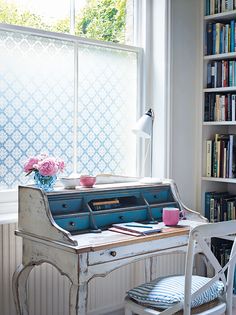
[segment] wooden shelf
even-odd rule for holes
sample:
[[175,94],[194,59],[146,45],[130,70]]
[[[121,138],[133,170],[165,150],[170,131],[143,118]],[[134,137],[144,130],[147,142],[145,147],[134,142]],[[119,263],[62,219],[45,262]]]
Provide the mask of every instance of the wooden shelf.
[[210,177],[202,177],[202,180],[205,181],[217,182],[228,183],[236,184],[236,178],[226,178]]
[[232,10],[234,11],[230,11],[219,13],[217,14],[204,16],[204,20],[207,21],[221,21],[228,20],[234,18],[235,18],[236,12],[236,10]]
[[236,58],[236,52],[231,52],[229,53],[224,53],[212,55],[206,55],[204,56],[204,60],[208,61],[211,60],[216,60],[227,59],[231,59]]
[[203,126],[236,126],[236,121],[212,121],[210,122],[203,122]]
[[203,92],[225,92],[236,91],[236,86],[232,86],[234,87],[225,87],[211,88],[207,88],[203,89]]

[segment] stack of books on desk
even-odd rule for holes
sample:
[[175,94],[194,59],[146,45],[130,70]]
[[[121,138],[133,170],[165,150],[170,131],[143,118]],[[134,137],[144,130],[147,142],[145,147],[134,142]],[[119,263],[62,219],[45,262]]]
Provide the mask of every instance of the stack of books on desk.
[[109,230],[120,233],[125,234],[136,236],[150,235],[150,234],[162,232],[161,231],[160,225],[159,227],[158,224],[147,224],[136,222],[128,222],[130,223],[113,224],[111,228],[109,228]]

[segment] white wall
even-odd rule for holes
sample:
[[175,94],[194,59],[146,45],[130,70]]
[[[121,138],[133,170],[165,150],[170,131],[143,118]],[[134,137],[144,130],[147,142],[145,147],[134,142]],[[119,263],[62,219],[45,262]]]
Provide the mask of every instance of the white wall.
[[167,33],[166,24],[166,0],[157,0],[159,1],[152,0],[152,13],[151,17],[152,23],[151,45],[150,82],[150,90],[149,90],[152,100],[152,106],[154,110],[153,141],[153,159],[152,176],[162,178],[166,177],[166,136],[166,97],[167,88],[166,79],[167,81],[166,72],[167,53],[166,44],[166,37]]
[[[199,175],[199,132],[200,80],[201,70],[200,72],[201,30],[201,0],[152,0],[152,25],[153,23],[151,38],[151,66],[150,71],[151,81],[149,92],[152,97],[152,103],[155,115],[154,125],[153,166],[153,176],[162,178],[165,177],[173,178],[179,187],[181,198],[186,205],[197,210],[197,201],[198,195],[197,186]],[[165,20],[165,16],[169,14],[169,22]]]
[[171,91],[170,105],[172,114],[171,129],[171,152],[170,171],[169,176],[175,180],[179,188],[182,199],[186,205],[196,210],[197,198],[198,161],[199,157],[198,146],[198,133],[199,117],[200,95],[199,80],[200,58],[201,20],[200,16],[201,12],[201,1],[191,0],[170,0],[171,4],[171,70],[170,74],[171,76]]

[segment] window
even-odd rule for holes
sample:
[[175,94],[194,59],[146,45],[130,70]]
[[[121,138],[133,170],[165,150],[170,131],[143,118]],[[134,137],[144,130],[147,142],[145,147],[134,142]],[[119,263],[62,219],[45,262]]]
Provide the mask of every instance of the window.
[[56,32],[76,34],[82,37],[120,43],[133,44],[133,0],[70,0],[39,0],[0,0],[0,23],[4,23],[25,26]]
[[0,58],[1,62],[0,81],[0,140],[1,144],[0,157],[0,189],[14,188],[18,183],[27,184],[29,179],[22,173],[22,165],[28,156],[45,152],[63,158],[67,164],[66,173],[69,174],[75,170],[79,173],[110,173],[136,175],[136,141],[130,127],[135,123],[138,98],[138,80],[140,49],[121,45],[100,43],[95,44],[72,36],[47,34],[20,28],[5,28],[0,31]]
[[[0,24],[0,46],[0,126],[0,190],[15,189],[18,184],[27,184],[32,181],[32,176],[26,177],[21,169],[27,157],[43,152],[63,158],[66,163],[66,176],[73,172],[98,174],[99,173],[111,173],[135,176],[137,172],[137,156],[136,137],[130,132],[140,109],[140,99],[141,48],[126,46],[121,43],[133,44],[133,27],[134,7],[133,0],[73,0],[51,1],[21,0],[0,0]],[[76,34],[81,37],[67,35],[66,33]],[[103,41],[93,41],[89,39],[100,39]]]

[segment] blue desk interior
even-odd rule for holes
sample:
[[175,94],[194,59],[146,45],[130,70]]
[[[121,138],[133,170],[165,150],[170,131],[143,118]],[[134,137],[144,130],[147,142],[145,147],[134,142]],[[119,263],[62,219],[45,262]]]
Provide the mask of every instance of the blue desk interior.
[[148,186],[143,185],[131,187],[121,188],[114,188],[111,190],[94,189],[86,190],[76,190],[72,192],[65,191],[61,191],[60,194],[56,193],[52,193],[48,194],[48,199],[50,208],[54,221],[62,228],[68,231],[72,234],[84,233],[90,231],[99,232],[108,228],[114,223],[133,222],[131,221],[142,222],[158,222],[162,221],[162,213],[163,207],[179,207],[179,203],[174,197],[170,185],[162,185]]

